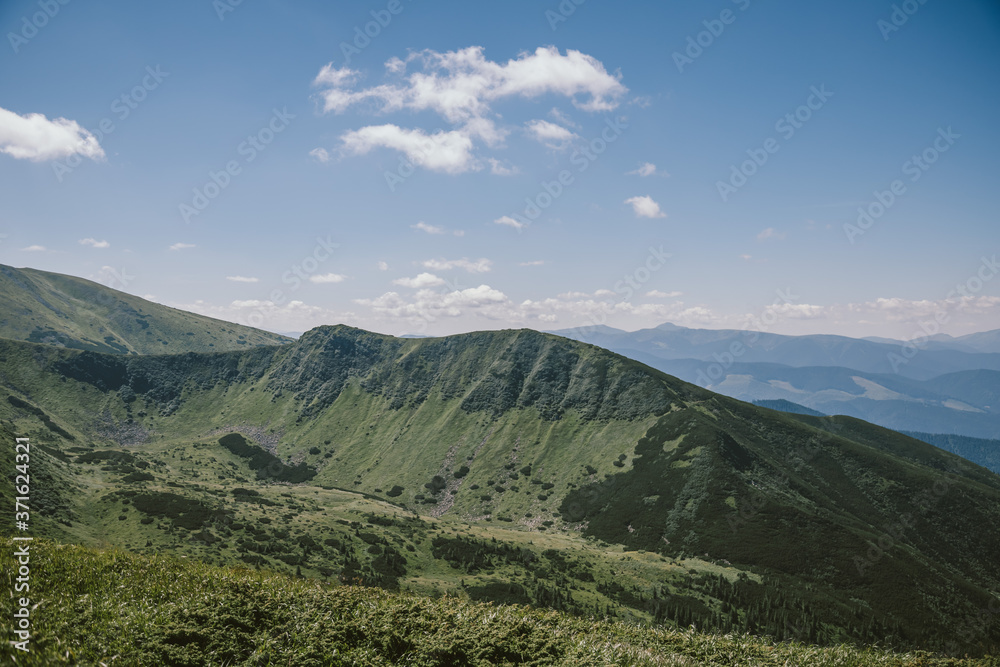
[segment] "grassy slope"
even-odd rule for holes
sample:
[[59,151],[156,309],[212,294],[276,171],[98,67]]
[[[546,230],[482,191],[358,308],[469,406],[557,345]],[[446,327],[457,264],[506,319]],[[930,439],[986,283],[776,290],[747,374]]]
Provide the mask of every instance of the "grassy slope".
[[21,270],[0,264],[0,337],[117,354],[163,354],[193,351],[202,352],[235,350],[250,346],[283,344],[290,340],[283,336],[171,308],[80,278],[25,268]]
[[[999,664],[994,660],[961,660],[847,647],[816,648],[793,643],[775,643],[744,635],[710,635],[572,617],[520,607],[471,603],[447,597],[430,599],[358,587],[331,587],[315,582],[238,568],[221,568],[169,557],[143,557],[117,551],[96,551],[38,541],[32,551],[32,595],[39,605],[32,613],[35,635],[31,654],[20,654],[5,642],[0,654],[20,665],[98,664],[193,665],[432,665],[720,665],[751,664],[755,665],[952,666]],[[13,585],[10,540],[3,538],[5,585]],[[4,616],[11,614],[9,597],[3,596]]]
[[[826,641],[900,634],[916,643],[948,639],[988,600],[985,588],[997,584],[988,567],[994,538],[964,524],[995,525],[997,478],[940,450],[853,420],[791,417],[719,397],[601,350],[530,332],[505,332],[405,342],[340,327],[310,331],[299,345],[228,354],[125,359],[12,343],[0,345],[4,384],[21,398],[52,412],[56,425],[83,442],[142,444],[127,450],[150,467],[154,480],[128,485],[123,478],[135,468],[66,463],[64,473],[88,490],[78,496],[78,519],[63,529],[74,540],[180,552],[223,562],[257,555],[265,566],[323,576],[321,568],[385,583],[386,573],[355,531],[376,533],[409,561],[397,584],[419,591],[454,590],[470,596],[498,581],[521,581],[533,599],[583,612],[596,609],[639,620],[674,620],[677,609],[702,622],[727,627],[731,602],[740,605],[733,627],[782,628],[784,617],[751,619],[754,603],[794,618],[793,604],[807,604],[811,627],[789,633]],[[243,461],[218,445],[218,435],[239,430],[290,462],[304,461],[319,471],[311,484],[362,491],[386,498],[393,484],[404,488],[393,500],[431,516],[442,510],[449,539],[490,541],[540,553],[549,548],[577,553],[592,578],[570,576],[548,558],[544,573],[503,561],[478,572],[433,554],[433,539],[445,533],[400,526],[370,528],[368,514],[388,511],[333,488],[262,486]],[[937,476],[947,476],[953,493],[860,579],[853,562],[904,509],[909,493],[932,487]],[[117,490],[173,492],[234,514],[189,531],[163,518],[145,525]],[[769,576],[770,602],[751,586],[721,593],[709,575],[750,569]],[[803,469],[788,456],[809,441],[839,429]],[[54,440],[25,410],[0,400],[0,413]],[[289,549],[290,538],[338,539],[346,548]],[[729,520],[753,505],[761,487],[770,506],[752,513],[734,536]],[[235,486],[258,488],[274,506],[235,502]],[[974,650],[997,633],[992,625],[962,645]],[[580,528],[603,540],[629,545],[630,553],[579,537]],[[448,483],[438,495],[423,488],[437,473]],[[471,470],[460,480],[453,474],[465,463]],[[121,400],[125,387],[137,396],[130,403]],[[874,614],[886,627],[870,626]],[[70,379],[56,382],[53,369]]]

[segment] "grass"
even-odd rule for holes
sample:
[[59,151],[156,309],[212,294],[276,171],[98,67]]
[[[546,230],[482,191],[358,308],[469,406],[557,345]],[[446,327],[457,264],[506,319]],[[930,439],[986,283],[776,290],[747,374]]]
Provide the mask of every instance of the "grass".
[[[717,635],[700,633],[695,629],[668,630],[576,617],[514,605],[474,603],[448,597],[429,598],[355,586],[335,586],[263,571],[213,566],[188,559],[88,549],[41,540],[32,545],[33,638],[30,653],[23,653],[4,643],[0,655],[18,665],[156,665],[171,666],[226,665],[306,667],[324,665],[699,665],[934,666],[999,665],[1000,661],[989,658],[978,660],[936,657],[926,653],[895,653],[875,648],[860,649],[849,646],[815,647],[738,634]],[[0,539],[7,590],[13,589],[12,540]],[[4,595],[4,618],[11,618],[10,598]]]

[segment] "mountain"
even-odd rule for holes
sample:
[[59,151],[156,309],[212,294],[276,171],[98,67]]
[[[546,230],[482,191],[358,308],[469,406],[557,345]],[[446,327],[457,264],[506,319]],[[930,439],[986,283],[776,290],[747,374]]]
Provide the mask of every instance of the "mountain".
[[560,333],[603,346],[695,384],[745,401],[788,400],[825,414],[846,414],[897,430],[954,434],[989,439],[1000,438],[1000,371],[994,370],[996,354],[975,352],[958,338],[950,349],[937,340],[908,360],[901,355],[902,343],[885,339],[880,342],[828,336],[782,336],[731,331],[694,330],[668,324],[655,328],[630,333],[606,328],[568,330]]
[[51,480],[41,503],[40,535],[89,544],[114,544],[139,552],[171,552],[212,562],[245,564],[417,592],[521,603],[639,622],[756,633],[814,643],[875,642],[978,654],[1000,647],[1000,623],[992,617],[968,630],[1000,586],[995,564],[1000,535],[984,528],[1000,521],[1000,477],[942,449],[849,417],[817,417],[776,412],[723,397],[601,348],[529,330],[483,332],[438,338],[400,339],[338,325],[313,329],[293,343],[228,352],[149,356],[116,355],[0,340],[0,418],[33,440]]
[[813,416],[825,416],[824,414],[801,405],[782,399],[776,400],[765,400],[751,401],[754,405],[774,410],[796,414],[801,414]]
[[[867,373],[840,367],[792,367],[779,364],[735,363],[727,367],[725,375],[707,385],[709,389],[744,401],[788,400],[825,414],[849,415],[896,430],[917,430],[991,439],[1000,437],[1000,372],[986,370],[958,372],[923,381],[914,380],[896,375]],[[706,362],[691,360],[657,360],[646,357],[641,360],[687,381],[695,381],[705,373]]]
[[160,305],[80,278],[26,268],[21,269],[0,265],[0,337],[41,343],[70,348],[120,354],[151,354],[226,351],[261,345],[273,345],[288,342],[286,337]]
[[971,461],[975,461],[1000,475],[1000,440],[988,440],[948,434],[934,434],[904,431],[905,435],[918,439],[963,457]]
[[890,343],[830,335],[790,336],[744,330],[720,330],[692,329],[666,324],[655,328],[629,332],[600,327],[587,327],[557,331],[552,333],[599,346],[630,356],[637,352],[663,360],[694,359],[714,364],[712,372],[704,371],[708,379],[715,380],[715,372],[724,372],[733,363],[775,363],[795,367],[835,366],[871,373],[900,375],[911,379],[925,380],[948,373],[965,370],[1000,370],[1000,352],[972,352],[948,348],[922,349],[912,356],[899,341]]

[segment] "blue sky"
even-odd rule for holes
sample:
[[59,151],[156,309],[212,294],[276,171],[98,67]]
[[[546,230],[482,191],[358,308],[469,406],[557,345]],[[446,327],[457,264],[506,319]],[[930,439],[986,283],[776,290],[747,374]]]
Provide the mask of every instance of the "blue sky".
[[755,0],[665,3],[549,2],[466,3],[411,0],[346,3],[213,0],[149,3],[9,0],[0,11],[0,262],[87,277],[169,305],[282,332],[341,322],[388,333],[442,334],[507,327],[554,329],[600,323],[632,330],[667,322],[710,329],[755,326],[777,332],[913,337],[933,322],[952,335],[1000,327],[996,179],[1000,171],[1000,8],[988,1],[765,3]]

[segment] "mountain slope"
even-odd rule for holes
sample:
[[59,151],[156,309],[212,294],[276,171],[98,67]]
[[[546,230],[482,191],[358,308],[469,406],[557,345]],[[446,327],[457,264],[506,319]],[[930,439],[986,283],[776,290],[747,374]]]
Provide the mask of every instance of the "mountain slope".
[[[945,451],[854,419],[787,415],[720,396],[600,348],[529,330],[486,332],[441,338],[398,339],[337,325],[313,329],[293,344],[226,353],[155,356],[119,356],[0,341],[0,380],[9,398],[0,402],[0,414],[77,457],[61,465],[82,484],[68,535],[179,550],[198,543],[199,557],[245,558],[277,568],[293,565],[421,586],[439,577],[442,558],[471,582],[467,593],[586,610],[613,602],[644,619],[761,631],[818,641],[885,639],[902,645],[947,648],[968,619],[989,606],[1000,579],[993,566],[1000,536],[979,528],[1000,522],[1000,477]],[[474,540],[445,535],[416,539],[425,530],[390,520],[385,538],[371,537],[371,549],[334,553],[320,546],[320,526],[331,526],[341,547],[359,536],[329,523],[324,503],[364,503],[387,500],[434,521],[461,521]],[[979,653],[1000,642],[1000,625],[995,620],[960,646]],[[584,591],[573,596],[538,579],[537,562],[551,563],[558,580]],[[629,565],[613,565],[606,542],[630,548]],[[585,569],[559,559],[559,550],[588,555]],[[260,528],[276,512],[286,507],[281,530]],[[695,555],[699,560],[686,586],[677,577]],[[551,556],[537,554],[531,541],[553,540]]]
[[289,342],[287,337],[167,307],[76,277],[25,268],[21,269],[0,265],[0,337],[114,354],[162,354],[167,353],[225,351],[260,345],[275,345]]

